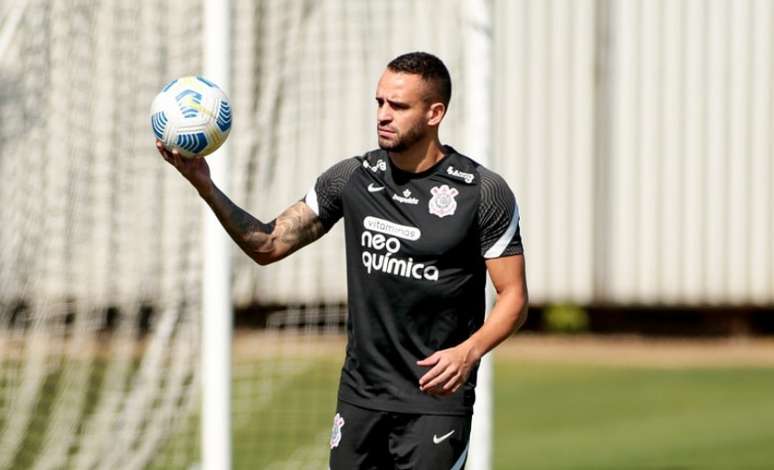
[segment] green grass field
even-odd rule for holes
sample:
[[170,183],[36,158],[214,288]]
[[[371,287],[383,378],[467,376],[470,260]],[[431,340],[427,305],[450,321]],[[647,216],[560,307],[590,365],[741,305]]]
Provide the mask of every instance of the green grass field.
[[[678,369],[589,365],[531,361],[527,362],[502,357],[496,361],[494,462],[496,469],[735,469],[774,468],[774,368],[732,368],[690,367]],[[278,393],[278,402],[254,412],[253,416],[267,425],[256,435],[256,428],[249,426],[235,432],[235,468],[270,468],[272,461],[283,461],[296,454],[291,460],[307,462],[325,458],[338,374],[338,361],[320,361],[313,368],[315,374],[299,376]],[[295,403],[291,409],[312,402],[330,404],[330,409],[320,409],[310,414],[289,410],[281,405]]]
[[[774,468],[774,367],[691,365],[676,367],[588,363],[527,358],[511,353],[496,356],[494,457],[495,469],[755,469]],[[341,357],[328,353],[277,360],[239,358],[234,369],[233,399],[234,469],[289,470],[299,468],[326,468],[330,428]],[[152,469],[188,468],[199,460],[197,416],[192,416],[188,427],[162,444]],[[45,426],[47,409],[43,400],[14,463],[25,469],[40,449],[40,428]],[[57,380],[54,373],[49,379],[53,386]]]
[[774,468],[774,369],[758,368],[690,368],[674,370],[536,363],[519,364],[512,361],[497,361],[496,366],[496,409],[494,459],[496,469],[733,469]]

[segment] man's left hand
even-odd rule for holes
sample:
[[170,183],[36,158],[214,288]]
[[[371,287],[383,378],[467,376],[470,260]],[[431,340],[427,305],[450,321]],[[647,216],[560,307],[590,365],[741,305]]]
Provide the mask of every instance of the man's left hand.
[[466,342],[448,349],[438,351],[416,363],[420,366],[432,368],[419,379],[419,386],[421,391],[429,394],[443,396],[455,393],[467,380],[474,365],[478,362],[478,358],[474,356],[471,346]]

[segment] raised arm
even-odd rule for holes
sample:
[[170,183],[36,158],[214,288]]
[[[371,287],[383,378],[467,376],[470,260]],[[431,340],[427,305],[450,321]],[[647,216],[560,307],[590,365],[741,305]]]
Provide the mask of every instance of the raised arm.
[[171,151],[165,149],[161,143],[157,141],[156,145],[163,158],[172,165],[190,182],[213,211],[224,228],[239,247],[249,256],[259,264],[264,265],[277,261],[321,237],[325,231],[323,226],[316,214],[303,202],[297,202],[286,209],[274,220],[268,223],[261,222],[231,201],[211,180],[209,168],[204,158],[189,159],[181,157],[175,150]]

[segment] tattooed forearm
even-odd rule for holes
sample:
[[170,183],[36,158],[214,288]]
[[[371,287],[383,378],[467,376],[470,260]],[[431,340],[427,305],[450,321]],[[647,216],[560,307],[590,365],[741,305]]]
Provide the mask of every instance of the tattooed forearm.
[[264,223],[254,217],[235,204],[224,194],[217,189],[206,200],[226,231],[242,250],[252,257],[256,253],[271,252],[271,233],[273,229],[272,225]]
[[260,221],[239,207],[229,200],[231,208],[230,216],[225,221],[221,220],[223,226],[243,251],[252,256],[255,253],[270,253],[273,249],[273,240],[272,233],[274,229],[274,221],[267,224]]
[[320,237],[324,231],[321,224],[313,212],[303,202],[298,202],[287,209],[275,220],[269,223],[262,222],[239,207],[220,191],[216,189],[206,200],[228,233],[241,249],[258,263],[265,264],[275,261],[295,251]]

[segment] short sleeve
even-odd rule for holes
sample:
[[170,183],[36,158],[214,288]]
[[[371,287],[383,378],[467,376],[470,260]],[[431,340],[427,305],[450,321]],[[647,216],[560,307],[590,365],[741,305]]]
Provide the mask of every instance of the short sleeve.
[[342,196],[344,189],[351,176],[362,165],[357,157],[341,161],[335,164],[319,176],[314,185],[308,192],[303,200],[315,213],[319,218],[327,232],[343,215]]
[[480,247],[482,256],[486,259],[523,254],[523,249],[519,225],[520,219],[518,206],[514,195],[502,177],[484,168],[479,167],[479,172],[481,176],[479,211]]

